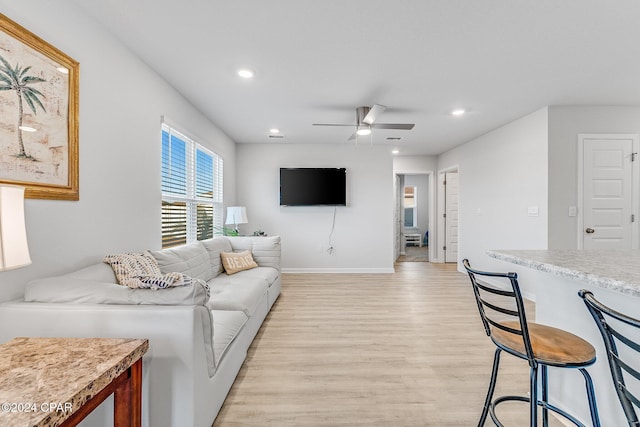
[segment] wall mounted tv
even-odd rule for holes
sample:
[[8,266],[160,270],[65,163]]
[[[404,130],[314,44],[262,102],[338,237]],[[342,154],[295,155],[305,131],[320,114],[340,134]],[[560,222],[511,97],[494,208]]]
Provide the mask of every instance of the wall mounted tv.
[[346,206],[346,168],[280,168],[280,206],[312,206],[317,205]]

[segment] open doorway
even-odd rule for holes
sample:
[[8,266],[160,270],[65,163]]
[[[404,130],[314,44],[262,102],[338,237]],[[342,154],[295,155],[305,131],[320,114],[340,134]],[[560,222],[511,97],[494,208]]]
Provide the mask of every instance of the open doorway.
[[431,175],[424,173],[398,174],[396,180],[396,244],[399,250],[396,262],[429,262],[429,237],[432,203]]

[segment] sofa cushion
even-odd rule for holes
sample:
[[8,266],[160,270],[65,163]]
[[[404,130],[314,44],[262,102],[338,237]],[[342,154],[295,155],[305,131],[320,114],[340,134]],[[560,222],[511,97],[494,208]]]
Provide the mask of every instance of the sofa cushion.
[[224,356],[228,348],[238,335],[249,318],[242,311],[213,310],[212,314],[214,325],[213,345],[215,361],[215,365],[219,366],[220,361]]
[[212,269],[208,252],[200,242],[196,242],[191,244],[150,252],[152,256],[156,259],[162,273],[178,272],[188,276],[206,281],[210,280],[215,276]]
[[270,267],[259,267],[237,273],[238,277],[249,277],[266,280],[270,287],[277,279],[281,275],[277,269]]
[[226,274],[231,275],[237,273],[241,271],[247,270],[258,267],[252,256],[250,251],[246,250],[238,253],[232,252],[221,252],[221,257],[224,268]]
[[230,276],[222,275],[208,282],[211,290],[211,297],[207,305],[212,310],[221,310],[242,311],[250,318],[254,312],[258,304],[263,298],[269,287],[267,281],[263,279],[250,277],[240,277],[239,274]]
[[[158,290],[146,289],[133,289],[111,282],[102,282],[98,275],[94,281],[87,277],[83,278],[74,277],[74,274],[39,279],[29,282],[25,287],[24,299],[28,302],[53,303],[117,304],[130,305],[144,304],[155,305],[205,305],[209,298],[206,288],[202,286],[202,281],[195,282],[190,286],[177,287]],[[98,271],[102,269],[92,269]]]
[[90,280],[98,282],[112,283],[117,284],[117,279],[114,271],[109,265],[103,262],[100,262],[72,272],[57,277],[63,278],[63,277],[79,279]]
[[220,252],[232,252],[233,250],[229,238],[225,237],[217,237],[201,241],[201,243],[207,251],[209,255],[210,262],[214,277],[220,274],[224,271],[221,260]]
[[251,250],[254,259],[260,266],[271,267],[278,269],[280,269],[280,251],[281,241],[280,236],[269,236],[259,237],[240,236],[228,238],[234,251],[237,252],[245,250]]

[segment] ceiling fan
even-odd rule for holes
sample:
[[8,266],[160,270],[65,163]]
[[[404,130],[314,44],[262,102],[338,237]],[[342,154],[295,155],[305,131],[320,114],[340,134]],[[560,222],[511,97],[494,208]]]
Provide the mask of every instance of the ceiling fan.
[[352,140],[360,136],[370,135],[373,128],[374,129],[412,130],[415,125],[411,124],[385,123],[377,123],[375,122],[378,117],[387,107],[379,104],[375,104],[371,107],[366,106],[356,107],[356,124],[343,124],[313,123],[314,126],[356,126],[356,131],[350,136],[348,140]]

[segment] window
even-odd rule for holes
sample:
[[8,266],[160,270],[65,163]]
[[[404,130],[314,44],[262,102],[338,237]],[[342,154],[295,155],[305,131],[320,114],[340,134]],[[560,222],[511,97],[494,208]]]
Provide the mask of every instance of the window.
[[223,223],[223,158],[198,144],[188,137],[163,123],[162,128],[162,247],[164,248],[210,238],[217,234],[221,234]]
[[417,205],[416,201],[417,193],[417,186],[404,186],[404,227],[409,228],[413,228],[417,227]]

